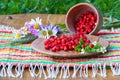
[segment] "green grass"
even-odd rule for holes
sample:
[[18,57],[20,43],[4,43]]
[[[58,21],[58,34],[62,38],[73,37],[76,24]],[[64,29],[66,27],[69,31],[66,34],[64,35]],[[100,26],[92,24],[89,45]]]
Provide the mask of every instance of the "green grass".
[[52,14],[66,14],[69,9],[69,8],[78,3],[85,2],[90,3],[97,7],[101,12],[103,15],[104,16],[108,17],[111,16],[115,18],[116,18],[120,19],[120,0],[0,0],[0,13],[1,15],[6,14],[14,14],[29,13],[37,13]]

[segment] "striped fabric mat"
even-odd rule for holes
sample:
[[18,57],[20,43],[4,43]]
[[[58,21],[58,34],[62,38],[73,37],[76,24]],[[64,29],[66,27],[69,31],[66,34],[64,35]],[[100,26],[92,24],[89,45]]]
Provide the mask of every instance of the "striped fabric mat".
[[[113,75],[119,75],[120,73],[120,71],[118,72],[117,70],[119,69],[120,70],[120,66],[118,63],[120,62],[120,33],[116,32],[115,33],[111,32],[101,32],[97,34],[99,36],[103,38],[104,38],[109,41],[110,45],[108,48],[108,52],[104,54],[96,56],[89,58],[85,57],[87,58],[58,58],[46,56],[41,53],[39,53],[35,51],[31,48],[31,43],[26,44],[14,45],[15,46],[9,45],[3,45],[2,43],[6,42],[13,39],[11,38],[15,35],[12,32],[12,30],[8,29],[9,30],[1,28],[0,31],[0,64],[1,68],[2,68],[0,72],[0,76],[3,77],[7,76],[7,72],[6,75],[4,73],[3,75],[4,69],[5,66],[7,69],[13,66],[22,67],[21,69],[20,67],[20,71],[24,70],[25,67],[29,67],[30,72],[32,77],[36,77],[36,74],[35,72],[34,74],[34,68],[37,68],[34,66],[40,67],[40,70],[43,70],[43,66],[46,66],[47,68],[48,69],[52,69],[50,68],[52,65],[53,69],[55,67],[61,67],[61,72],[63,69],[64,73],[65,73],[65,69],[67,71],[69,67],[73,67],[77,70],[82,68],[82,67],[86,69],[90,67],[92,67],[93,71],[93,74],[96,71],[95,68],[101,69],[104,71],[101,74],[101,76],[106,77],[106,75],[104,69],[106,69],[106,66],[110,66],[111,69],[113,73]],[[54,74],[54,77],[52,74],[50,77],[50,73],[47,77],[44,73],[44,77],[47,78],[55,78],[58,76]],[[15,76],[18,74],[16,72],[16,75],[11,74],[13,75],[8,74],[9,77],[22,77],[22,74],[19,74],[19,76]],[[60,77],[67,78],[68,78],[69,74],[68,75],[66,71],[66,74],[62,74],[64,75]],[[84,77],[87,77],[88,75],[89,74],[84,74]],[[73,73],[72,77],[75,77],[75,73]],[[95,77],[97,73],[92,75]],[[39,76],[42,74],[38,74],[37,76]],[[48,70],[48,72],[49,74],[50,70]],[[118,69],[117,68],[114,67],[118,67]],[[45,72],[43,71],[42,71],[43,73]],[[6,67],[7,66],[9,67]],[[18,71],[19,73],[19,70]]]

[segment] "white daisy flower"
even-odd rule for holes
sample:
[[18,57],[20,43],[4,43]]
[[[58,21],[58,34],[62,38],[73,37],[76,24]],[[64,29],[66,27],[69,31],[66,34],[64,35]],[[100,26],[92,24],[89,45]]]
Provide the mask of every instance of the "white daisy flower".
[[15,34],[14,39],[19,39],[25,37],[25,34],[21,34],[23,33],[19,30],[15,30],[14,33]]
[[42,25],[42,19],[38,17],[34,20],[35,19],[31,19],[30,24],[32,24],[33,25],[35,29],[40,29],[40,25]]
[[48,37],[55,36],[57,36],[58,31],[57,26],[49,25],[47,27],[46,25],[48,32]]
[[23,27],[20,29],[22,33],[23,34],[27,35],[28,33],[27,28],[25,27]]
[[40,37],[49,39],[51,36],[57,36],[57,34],[60,30],[57,26],[53,25],[46,25],[48,26],[41,27],[41,28],[40,32],[38,36]]
[[41,29],[38,36],[39,38],[43,38],[48,39],[49,38],[48,35],[48,30],[45,28],[41,28]]

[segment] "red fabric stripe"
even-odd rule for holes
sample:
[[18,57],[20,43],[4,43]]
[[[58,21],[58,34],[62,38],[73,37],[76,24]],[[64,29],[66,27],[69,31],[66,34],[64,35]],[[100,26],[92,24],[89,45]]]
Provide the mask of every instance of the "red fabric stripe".
[[0,30],[0,32],[4,33],[8,33],[12,34],[13,32],[9,30],[9,31],[4,30]]
[[120,34],[120,32],[100,32],[94,35],[96,35],[97,36],[109,34]]

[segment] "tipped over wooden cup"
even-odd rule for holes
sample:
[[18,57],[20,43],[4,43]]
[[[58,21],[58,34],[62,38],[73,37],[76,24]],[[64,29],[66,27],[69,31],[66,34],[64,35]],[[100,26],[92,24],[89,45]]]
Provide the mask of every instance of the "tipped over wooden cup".
[[77,19],[78,21],[79,16],[87,12],[87,11],[94,12],[92,13],[96,14],[97,18],[94,29],[91,29],[93,30],[89,33],[87,34],[95,34],[100,30],[103,23],[103,18],[100,13],[98,9],[94,6],[90,4],[86,3],[80,3],[78,4],[77,4],[70,8],[66,16],[65,22],[66,26],[70,33],[76,33],[75,25],[76,21]]

